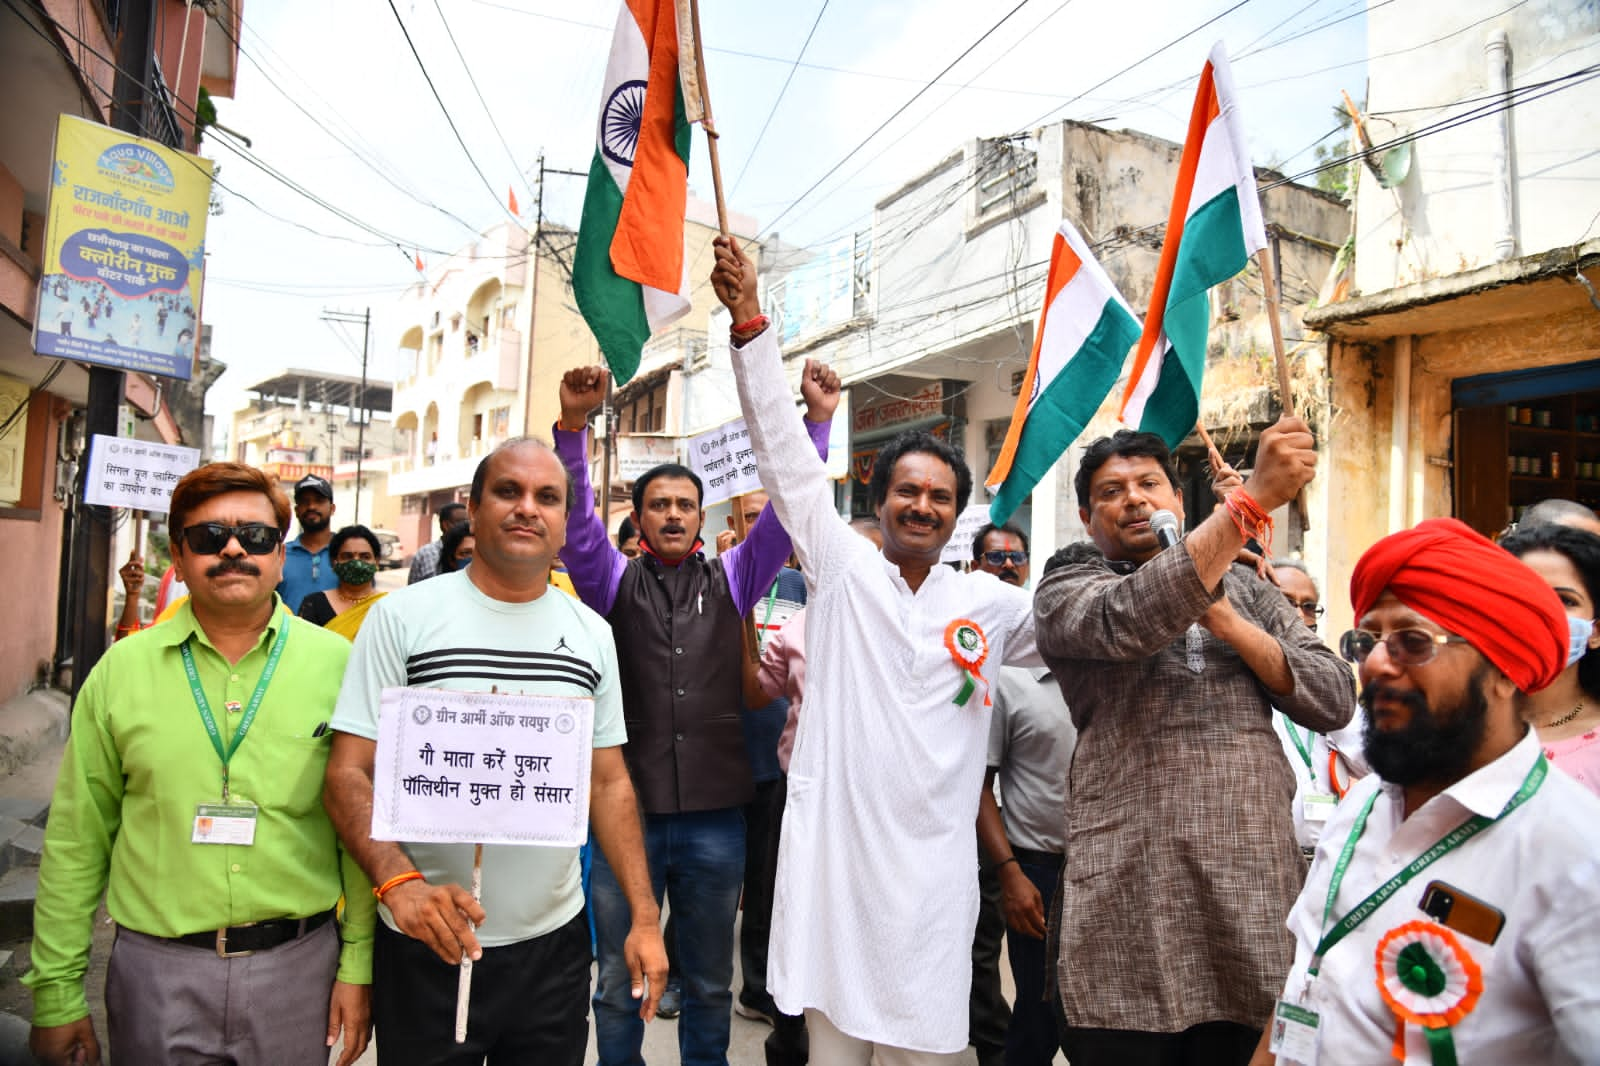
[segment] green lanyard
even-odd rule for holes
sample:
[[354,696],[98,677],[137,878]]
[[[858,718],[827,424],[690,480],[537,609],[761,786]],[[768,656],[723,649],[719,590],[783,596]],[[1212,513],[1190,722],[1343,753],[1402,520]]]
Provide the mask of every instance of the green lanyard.
[[1286,729],[1296,748],[1306,765],[1308,770],[1312,770],[1314,777],[1313,761],[1309,746],[1312,731],[1308,729],[1304,740],[1299,734],[1295,723],[1280,711]]
[[200,682],[189,638],[180,645],[180,651],[193,698],[209,738],[222,763],[222,801],[227,804],[229,797],[229,762],[242,743],[251,726],[280,660],[290,628],[285,619],[279,619],[279,630],[257,684],[229,746],[224,750],[219,730]]
[[[1314,977],[1318,974],[1321,960],[1329,950],[1368,918],[1402,887],[1441,857],[1500,820],[1529,799],[1541,786],[1548,773],[1548,763],[1542,752],[1517,792],[1494,819],[1475,815],[1439,840],[1405,868],[1366,897],[1324,934],[1313,953],[1308,975]],[[1368,796],[1359,812],[1332,874],[1322,924],[1327,929],[1340,887],[1377,796],[1375,791]]]

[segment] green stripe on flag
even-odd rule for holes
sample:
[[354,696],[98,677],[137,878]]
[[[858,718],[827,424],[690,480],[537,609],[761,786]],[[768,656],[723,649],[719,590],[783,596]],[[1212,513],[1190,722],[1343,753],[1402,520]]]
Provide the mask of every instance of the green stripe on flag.
[[1155,389],[1149,397],[1138,429],[1158,435],[1173,449],[1194,430],[1197,420],[1208,346],[1211,312],[1208,295],[1210,288],[1237,275],[1248,264],[1237,192],[1231,186],[1200,207],[1186,221],[1174,268],[1173,280],[1162,324],[1172,348],[1164,360]]
[[990,509],[991,522],[1002,526],[1064,452],[1082,432],[1116,382],[1129,350],[1140,338],[1141,326],[1120,304],[1109,300],[1083,345],[1041,393],[1028,412],[1008,476],[997,491]]
[[622,204],[622,195],[599,152],[595,152],[590,169],[573,266],[573,290],[581,313],[593,333],[618,385],[626,384],[638,370],[643,346],[650,334],[640,284],[615,274],[609,254]]

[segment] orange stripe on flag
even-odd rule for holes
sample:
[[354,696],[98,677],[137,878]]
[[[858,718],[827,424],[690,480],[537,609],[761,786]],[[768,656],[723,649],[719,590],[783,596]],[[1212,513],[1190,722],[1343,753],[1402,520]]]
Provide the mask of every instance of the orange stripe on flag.
[[1001,484],[1010,473],[1038,377],[1041,346],[1045,335],[1049,310],[1056,298],[1078,273],[1082,265],[1081,259],[1058,230],[1054,239],[1045,295],[1029,361],[1002,449],[994,468],[984,483],[991,485]]
[[1221,112],[1215,88],[1212,64],[1208,61],[1203,70],[1192,111],[1157,273],[1142,333],[1119,412],[1120,419],[1137,384],[1142,377],[1163,330],[1165,310],[1173,279],[1177,255],[1193,192],[1193,187],[1206,131]]
[[687,194],[687,164],[678,156],[675,145],[677,92],[679,87],[678,42],[674,0],[626,0],[650,51],[650,66],[639,138],[627,189],[610,250],[613,268],[618,275],[655,289],[676,294],[683,282],[683,232]]

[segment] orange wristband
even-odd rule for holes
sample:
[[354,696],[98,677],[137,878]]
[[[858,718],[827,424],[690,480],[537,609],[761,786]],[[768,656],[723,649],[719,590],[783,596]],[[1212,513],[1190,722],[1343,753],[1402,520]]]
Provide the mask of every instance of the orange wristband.
[[401,884],[411,881],[424,879],[424,875],[420,871],[412,870],[392,877],[381,885],[373,889],[374,897],[381,901],[386,893]]

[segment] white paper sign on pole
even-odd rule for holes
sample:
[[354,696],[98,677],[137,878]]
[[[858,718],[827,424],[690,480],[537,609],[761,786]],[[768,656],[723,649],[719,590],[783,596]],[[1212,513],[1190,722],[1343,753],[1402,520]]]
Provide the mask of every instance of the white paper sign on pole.
[[382,694],[374,776],[373,839],[401,841],[561,846],[581,846],[587,835],[593,730],[593,700],[580,698],[463,692],[420,688],[386,688]]
[[959,515],[954,533],[941,552],[941,562],[971,562],[973,542],[978,530],[990,522],[990,506],[986,503],[975,503],[970,505]]
[[[708,508],[747,493],[760,491],[763,487],[745,419],[740,418],[688,439],[686,464],[701,478],[704,486],[703,506]],[[836,479],[845,477],[849,469],[848,424],[843,413],[848,410],[848,402],[842,402],[836,411],[829,428],[829,454],[825,464],[828,477]]]
[[758,490],[762,487],[747,424],[741,418],[689,439],[687,464],[702,480],[704,487],[703,506],[710,507],[739,495]]
[[169,511],[171,491],[176,482],[199,465],[199,449],[96,434],[91,439],[89,466],[85,475],[85,502],[92,505],[124,507],[162,513]]

